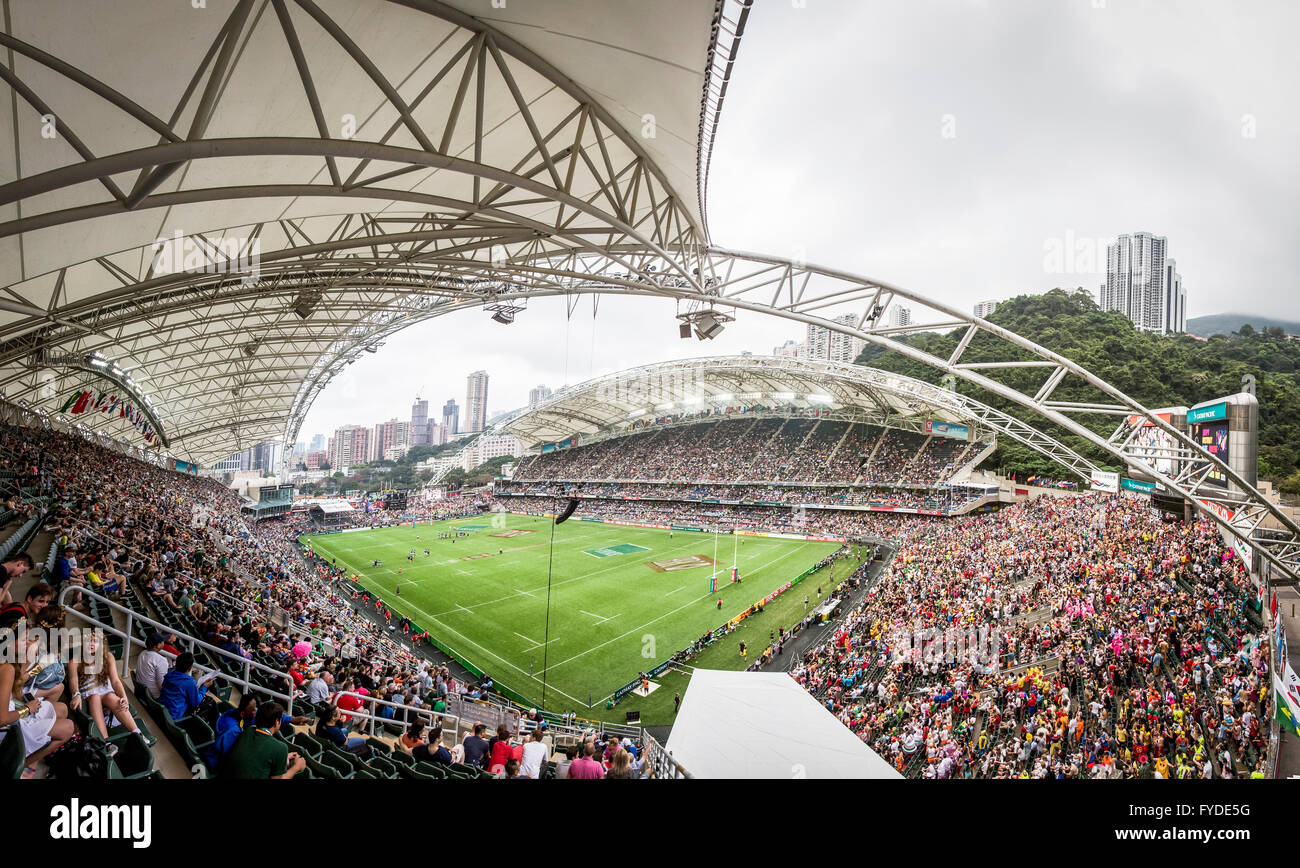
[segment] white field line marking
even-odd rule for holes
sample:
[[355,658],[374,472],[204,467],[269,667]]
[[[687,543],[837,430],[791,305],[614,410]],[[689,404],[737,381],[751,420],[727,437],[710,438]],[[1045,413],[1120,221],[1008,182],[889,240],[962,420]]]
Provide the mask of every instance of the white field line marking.
[[[515,631],[511,631],[517,636],[533,644],[534,646],[539,647],[546,643],[540,642],[522,634]],[[535,649],[527,649],[530,651]],[[549,641],[554,641],[553,639]]]
[[[625,563],[598,570],[558,582],[552,583],[552,589],[574,582],[594,577],[618,569],[624,568],[628,565]],[[477,608],[508,600],[518,595],[519,590],[511,594],[480,603],[475,604],[470,608]],[[699,542],[693,541],[683,546],[667,550],[664,554],[672,554],[694,546]],[[430,617],[435,617],[454,613],[456,609],[446,610]],[[546,586],[540,586],[530,590],[534,592],[546,591]]]
[[686,589],[687,585],[684,585],[672,591],[671,591],[663,596],[666,597],[679,592]]
[[[460,638],[467,644],[483,652],[486,656],[498,661],[538,685],[542,683],[540,678],[526,672],[519,667],[450,627],[418,606],[412,604],[412,608],[431,620],[445,631]],[[547,688],[552,690],[581,705],[583,701],[548,683]]]
[[[586,650],[556,664],[551,665],[548,669],[552,670],[573,661],[605,646],[619,640],[660,620],[676,613],[703,599],[713,596],[711,592],[689,600],[689,601],[676,609],[657,617],[614,638]],[[803,550],[806,545],[793,549],[785,555],[758,568],[751,575],[756,574],[777,564],[794,554]]]
[[614,615],[616,616],[603,617],[597,614],[588,612],[584,610],[579,610],[579,612],[597,619],[597,625],[601,624],[607,621],[620,616],[621,613]]

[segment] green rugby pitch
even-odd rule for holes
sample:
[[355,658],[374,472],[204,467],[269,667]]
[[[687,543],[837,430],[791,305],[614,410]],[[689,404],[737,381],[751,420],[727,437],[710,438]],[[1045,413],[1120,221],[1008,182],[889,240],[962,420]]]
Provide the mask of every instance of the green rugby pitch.
[[[547,671],[546,707],[558,711],[598,708],[620,687],[802,573],[839,547],[836,543],[725,535],[716,538],[720,593],[708,592],[715,536],[695,531],[669,531],[572,520],[556,528],[548,642],[547,638],[547,572],[551,519],[531,516],[496,514],[444,522],[302,537],[319,553],[358,575],[362,585],[503,686],[540,705],[543,668]],[[736,539],[742,584],[728,584]],[[478,528],[454,541],[436,536],[468,527]],[[413,564],[406,559],[410,549],[417,550]]]

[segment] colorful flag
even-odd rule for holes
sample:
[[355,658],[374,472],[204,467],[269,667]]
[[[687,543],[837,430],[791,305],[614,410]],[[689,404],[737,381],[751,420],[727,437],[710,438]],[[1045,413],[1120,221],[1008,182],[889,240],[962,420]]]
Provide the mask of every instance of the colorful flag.
[[1291,734],[1300,735],[1300,680],[1291,667],[1287,666],[1274,672],[1274,682],[1276,697],[1277,719]]

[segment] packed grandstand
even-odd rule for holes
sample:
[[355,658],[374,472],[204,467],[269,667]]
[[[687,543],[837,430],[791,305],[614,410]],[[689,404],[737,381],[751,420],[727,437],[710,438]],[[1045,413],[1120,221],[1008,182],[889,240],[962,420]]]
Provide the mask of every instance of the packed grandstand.
[[[868,582],[865,562],[835,600],[844,610],[834,633],[790,662],[790,676],[899,772],[910,777],[1228,778],[1249,776],[1264,763],[1272,714],[1260,605],[1240,560],[1207,521],[1176,522],[1133,495],[1044,496],[985,514],[925,516],[866,511],[863,506],[932,505],[933,491],[860,486],[883,442],[896,437],[889,478],[939,482],[968,446],[935,450],[928,439],[879,429],[852,442],[846,425],[822,437],[799,419],[780,450],[767,451],[786,423],[767,419],[736,424],[730,432],[709,424],[634,435],[640,442],[538,455],[494,493],[411,511],[405,522],[496,509],[547,515],[581,489],[577,514],[627,522],[802,533],[849,541],[889,540],[893,560]],[[51,429],[7,427],[0,455],[0,482],[5,488],[6,626],[56,627],[95,622],[125,631],[142,646],[118,681],[109,674],[124,655],[122,637],[111,635],[87,668],[7,664],[1,677],[9,691],[7,761],[29,777],[68,767],[68,739],[95,747],[114,777],[159,776],[162,749],[196,774],[243,776],[249,771],[227,757],[259,705],[285,716],[275,734],[300,758],[296,773],[320,777],[485,777],[507,773],[502,757],[525,761],[525,775],[565,777],[573,762],[593,758],[601,774],[651,776],[666,769],[643,733],[514,704],[439,652],[436,641],[297,541],[311,523],[303,513],[246,522],[238,497],[215,481],[165,469]],[[348,524],[371,527],[389,517],[355,512]],[[542,766],[528,747],[536,731],[547,752]],[[751,459],[754,454],[782,456],[779,468]],[[755,659],[770,662],[782,648],[775,642]],[[46,699],[25,716],[33,692]],[[775,482],[805,482],[792,494]]]
[[[209,5],[120,0],[108,12],[37,0],[6,0],[3,32],[13,155],[3,154],[0,331],[0,777],[17,780],[264,779],[388,780],[794,778],[963,779],[1228,779],[1277,777],[1300,702],[1272,589],[1300,580],[1300,523],[1260,481],[1259,414],[1273,383],[1249,373],[1233,395],[1208,395],[1205,381],[1146,392],[1205,405],[1152,409],[1081,365],[1067,344],[991,322],[993,301],[972,306],[830,267],[722,246],[708,231],[708,165],[752,0],[549,0],[509,5],[471,0],[214,0]],[[563,314],[563,387],[536,387],[526,407],[497,415],[483,370],[470,374],[466,405],[373,426],[347,425],[296,474],[282,454],[310,437],[307,416],[399,332],[446,315],[477,316],[476,348],[510,342],[551,304]],[[659,306],[653,353],[764,319],[809,335],[767,354],[679,357],[622,371],[595,348],[598,300]],[[592,300],[591,380],[570,382],[569,325]],[[482,362],[431,343],[418,358],[395,360],[418,381]],[[264,500],[238,494],[230,465],[266,478]]]

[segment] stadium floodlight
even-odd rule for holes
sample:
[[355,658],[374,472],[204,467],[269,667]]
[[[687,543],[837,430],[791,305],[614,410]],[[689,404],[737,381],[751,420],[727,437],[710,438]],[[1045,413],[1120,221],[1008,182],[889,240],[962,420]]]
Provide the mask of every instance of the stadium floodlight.
[[791,401],[795,399],[796,395],[792,392],[779,392],[777,393],[772,393],[771,397],[776,400],[781,401]]
[[831,404],[834,400],[832,396],[823,394],[810,394],[806,396],[809,403],[824,404]]
[[513,323],[515,319],[515,315],[513,311],[506,310],[502,309],[495,312],[491,318],[494,321],[503,324],[509,324]]
[[711,313],[705,313],[698,317],[695,321],[694,325],[697,338],[701,340],[710,340],[714,338],[724,330],[722,322]]
[[91,364],[96,367],[107,367],[108,363],[106,359],[93,357],[89,360]]
[[711,308],[703,310],[695,310],[683,313],[679,313],[677,317],[681,322],[679,329],[680,337],[687,338],[691,329],[699,340],[710,340],[714,338],[724,330],[724,324],[734,321],[734,317]]

